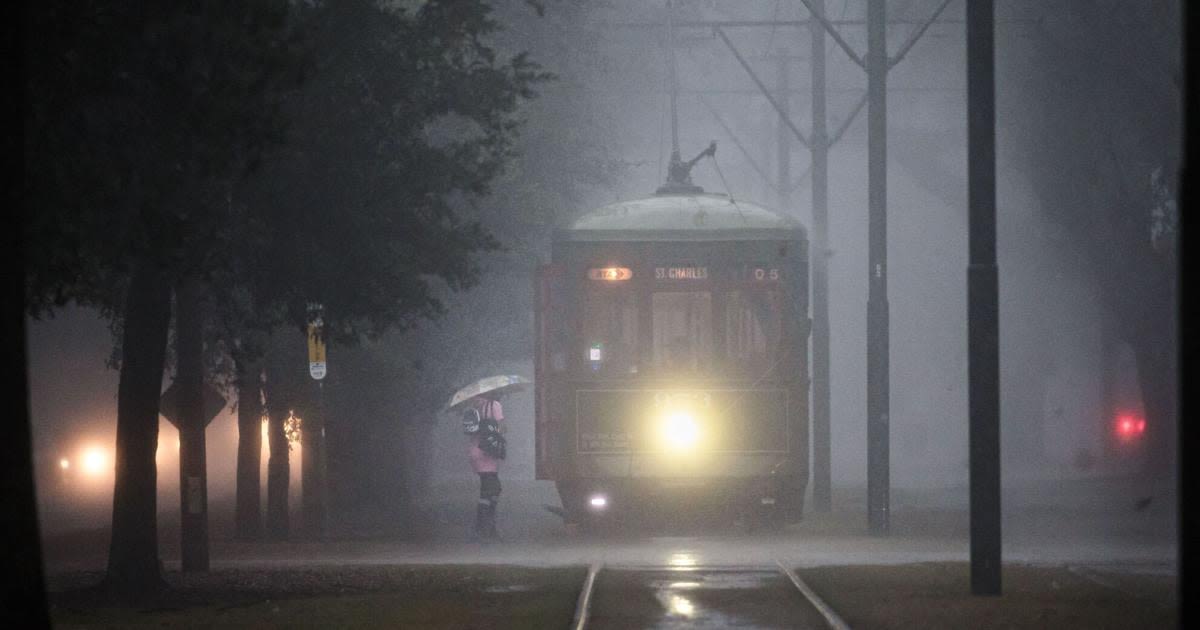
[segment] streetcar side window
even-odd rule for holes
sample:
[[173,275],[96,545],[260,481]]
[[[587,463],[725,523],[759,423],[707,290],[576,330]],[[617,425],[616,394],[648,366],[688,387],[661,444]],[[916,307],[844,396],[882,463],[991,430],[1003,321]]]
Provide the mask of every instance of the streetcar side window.
[[781,333],[781,309],[779,291],[757,289],[729,291],[725,301],[725,338],[727,363],[734,372],[750,376],[759,376],[769,372],[777,359]]
[[708,291],[658,292],[652,294],[652,358],[654,367],[661,375],[685,375],[706,372],[711,368],[713,354],[712,297]]
[[635,292],[626,288],[606,287],[596,287],[584,291],[581,319],[583,340],[582,357],[585,368],[588,373],[604,376],[635,375],[638,371],[638,311]]

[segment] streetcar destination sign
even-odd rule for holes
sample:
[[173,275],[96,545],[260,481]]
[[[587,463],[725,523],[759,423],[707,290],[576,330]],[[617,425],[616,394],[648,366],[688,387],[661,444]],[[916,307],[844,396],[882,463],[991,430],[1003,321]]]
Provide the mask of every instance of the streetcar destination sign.
[[708,272],[707,267],[701,266],[697,267],[655,267],[655,278],[659,280],[704,280],[708,278]]

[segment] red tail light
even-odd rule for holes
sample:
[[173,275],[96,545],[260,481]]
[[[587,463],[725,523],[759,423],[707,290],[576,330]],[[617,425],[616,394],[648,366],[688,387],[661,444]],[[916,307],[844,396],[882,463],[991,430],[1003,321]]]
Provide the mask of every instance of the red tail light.
[[1130,441],[1140,437],[1145,432],[1145,420],[1132,414],[1122,414],[1117,417],[1115,425],[1115,430],[1118,438],[1124,441]]

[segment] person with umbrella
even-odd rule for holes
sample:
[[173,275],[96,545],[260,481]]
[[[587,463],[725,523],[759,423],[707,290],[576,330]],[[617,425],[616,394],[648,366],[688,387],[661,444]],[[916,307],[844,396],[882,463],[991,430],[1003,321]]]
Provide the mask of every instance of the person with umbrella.
[[498,475],[499,461],[505,458],[506,445],[503,436],[506,430],[500,397],[505,393],[522,389],[530,381],[518,376],[488,377],[459,390],[451,400],[450,409],[463,408],[463,431],[469,436],[468,457],[474,472],[480,477],[480,488],[474,534],[479,540],[490,541],[499,540],[496,524],[496,515],[501,486]]

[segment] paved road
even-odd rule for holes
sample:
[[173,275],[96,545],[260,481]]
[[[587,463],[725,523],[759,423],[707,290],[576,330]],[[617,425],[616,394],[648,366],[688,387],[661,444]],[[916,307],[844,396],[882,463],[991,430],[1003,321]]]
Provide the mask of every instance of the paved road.
[[[797,567],[839,564],[885,564],[931,561],[965,561],[968,557],[967,516],[963,490],[928,491],[919,494],[896,491],[893,496],[892,535],[881,539],[867,535],[860,489],[848,489],[835,496],[835,514],[806,516],[804,522],[779,534],[750,536],[731,523],[712,518],[678,517],[671,523],[592,536],[568,533],[558,518],[541,507],[557,500],[549,483],[506,481],[501,508],[501,528],[508,542],[483,546],[469,543],[467,534],[474,504],[471,485],[447,486],[438,507],[437,539],[420,543],[375,539],[321,543],[239,543],[228,540],[220,528],[229,517],[213,510],[212,566],[429,563],[487,563],[538,566],[589,565],[596,562],[614,565],[664,566],[683,553],[699,566],[775,566],[776,560]],[[1157,495],[1148,506],[1137,507],[1146,489],[1123,483],[1082,483],[1074,482],[1005,489],[1004,557],[1007,562],[1092,566],[1112,570],[1173,573],[1176,553],[1174,497]],[[49,570],[103,568],[109,539],[101,530],[71,539],[47,537]],[[161,526],[160,535],[166,567],[177,567],[177,533]]]

